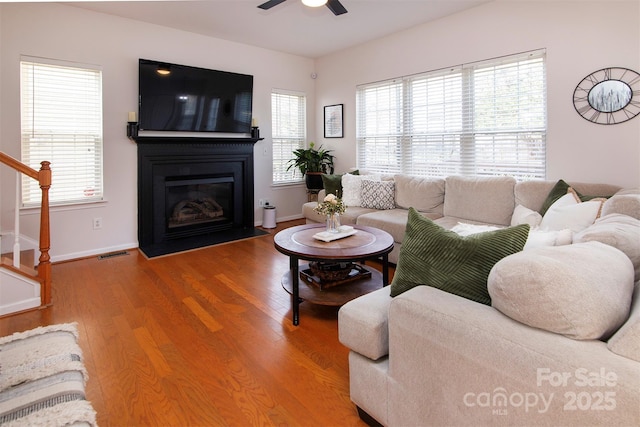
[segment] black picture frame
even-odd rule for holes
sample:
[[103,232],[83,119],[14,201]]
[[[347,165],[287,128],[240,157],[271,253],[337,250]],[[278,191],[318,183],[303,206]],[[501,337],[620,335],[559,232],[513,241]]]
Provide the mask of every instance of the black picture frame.
[[333,105],[324,106],[324,138],[344,138],[344,113],[343,104],[335,104]]

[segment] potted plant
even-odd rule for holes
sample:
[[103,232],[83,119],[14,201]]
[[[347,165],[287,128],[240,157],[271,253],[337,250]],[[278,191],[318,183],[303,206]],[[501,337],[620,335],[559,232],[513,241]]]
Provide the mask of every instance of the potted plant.
[[334,157],[331,153],[332,150],[326,150],[319,146],[316,150],[315,145],[312,141],[307,148],[300,148],[293,151],[294,158],[289,161],[287,170],[297,167],[305,178],[307,188],[311,190],[318,190],[323,188],[322,177],[322,173],[334,173]]

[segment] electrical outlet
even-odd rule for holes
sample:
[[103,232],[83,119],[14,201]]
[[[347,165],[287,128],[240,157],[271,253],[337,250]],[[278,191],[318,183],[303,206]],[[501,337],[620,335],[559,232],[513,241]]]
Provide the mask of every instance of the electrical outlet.
[[102,219],[101,217],[97,217],[93,219],[93,228],[94,230],[101,229],[102,227]]
[[259,206],[262,207],[269,206],[270,204],[270,203],[269,199],[260,199],[259,202]]

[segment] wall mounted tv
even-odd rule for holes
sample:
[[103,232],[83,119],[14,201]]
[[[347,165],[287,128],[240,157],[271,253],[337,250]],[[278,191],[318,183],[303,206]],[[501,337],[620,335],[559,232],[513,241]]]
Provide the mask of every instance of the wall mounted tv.
[[139,131],[207,132],[213,132],[223,134],[251,134],[253,76],[229,72],[187,66],[143,59],[139,59]]

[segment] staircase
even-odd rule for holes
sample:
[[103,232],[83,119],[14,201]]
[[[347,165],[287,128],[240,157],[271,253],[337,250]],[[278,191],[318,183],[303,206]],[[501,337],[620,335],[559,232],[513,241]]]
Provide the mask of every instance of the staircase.
[[[0,255],[0,317],[24,311],[47,306],[51,304],[51,268],[49,252],[50,240],[49,201],[48,193],[51,183],[51,177],[50,162],[41,162],[41,169],[37,171],[0,151],[0,163],[10,167],[17,171],[16,181],[15,225],[12,233],[14,237],[13,252]],[[38,181],[42,192],[40,219],[39,256],[37,266],[35,262],[35,254],[33,250],[21,250],[21,241],[19,216],[20,198],[20,173]]]

